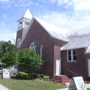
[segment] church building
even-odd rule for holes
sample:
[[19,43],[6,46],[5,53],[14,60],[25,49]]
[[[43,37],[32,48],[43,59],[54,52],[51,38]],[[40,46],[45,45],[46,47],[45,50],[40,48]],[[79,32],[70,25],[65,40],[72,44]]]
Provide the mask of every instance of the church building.
[[71,77],[74,76],[82,76],[85,78],[90,77],[90,27],[86,27],[79,30],[68,33],[64,33],[63,29],[62,29],[51,24],[36,17],[33,17],[30,12],[28,8],[27,8],[24,14],[18,21],[18,27],[16,39],[16,50],[20,50],[24,48],[27,48],[31,50],[36,50],[37,53],[40,54],[42,60],[43,58],[44,62],[45,63],[40,63],[41,67],[40,72],[42,74],[47,75],[51,77],[62,75],[66,75]]

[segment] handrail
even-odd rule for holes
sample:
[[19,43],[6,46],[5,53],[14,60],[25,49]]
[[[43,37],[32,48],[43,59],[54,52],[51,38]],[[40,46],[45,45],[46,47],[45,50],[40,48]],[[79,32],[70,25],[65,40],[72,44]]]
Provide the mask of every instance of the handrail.
[[69,69],[67,67],[67,70],[76,76],[78,75],[76,74]]

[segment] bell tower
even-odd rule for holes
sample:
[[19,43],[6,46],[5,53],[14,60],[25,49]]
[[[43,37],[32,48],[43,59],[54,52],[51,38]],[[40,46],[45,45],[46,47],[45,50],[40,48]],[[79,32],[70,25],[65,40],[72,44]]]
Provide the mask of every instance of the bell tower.
[[20,30],[24,28],[25,29],[27,29],[30,22],[32,18],[32,16],[29,10],[29,8],[27,8],[24,14],[18,21],[18,30]]
[[27,30],[32,18],[32,16],[29,10],[29,8],[27,8],[25,12],[21,18],[17,21],[18,23],[18,27],[16,39],[16,49],[17,51],[20,47],[20,44],[21,40],[24,35],[26,31]]

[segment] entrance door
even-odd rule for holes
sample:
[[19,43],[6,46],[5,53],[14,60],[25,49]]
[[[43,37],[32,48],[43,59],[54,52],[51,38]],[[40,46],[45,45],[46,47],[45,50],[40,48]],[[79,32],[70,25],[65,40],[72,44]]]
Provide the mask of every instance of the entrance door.
[[61,60],[60,59],[56,59],[56,75],[60,75],[61,73]]
[[88,75],[90,78],[90,59],[88,59]]

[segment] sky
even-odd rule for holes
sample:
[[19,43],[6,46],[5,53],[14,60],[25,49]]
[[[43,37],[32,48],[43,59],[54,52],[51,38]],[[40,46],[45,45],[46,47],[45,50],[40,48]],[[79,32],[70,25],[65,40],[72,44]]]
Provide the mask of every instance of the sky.
[[62,28],[63,31],[67,33],[67,32],[80,29],[81,28],[85,27],[90,26],[90,0],[0,0],[0,42],[1,40],[6,41],[11,40],[13,44],[14,43],[15,45],[16,34],[18,26],[18,25],[17,21],[21,18],[25,11],[27,7],[28,7],[32,15],[33,16],[37,17],[41,19],[57,26],[61,28]]

